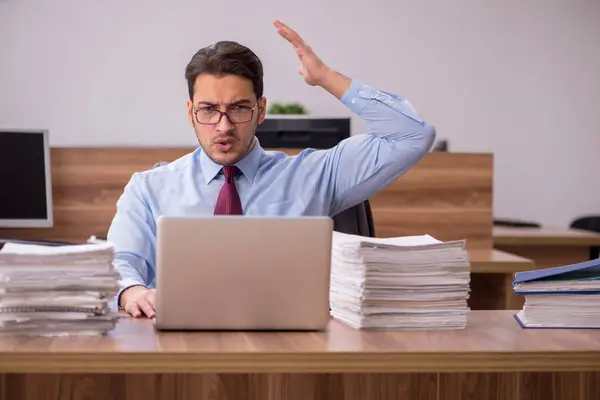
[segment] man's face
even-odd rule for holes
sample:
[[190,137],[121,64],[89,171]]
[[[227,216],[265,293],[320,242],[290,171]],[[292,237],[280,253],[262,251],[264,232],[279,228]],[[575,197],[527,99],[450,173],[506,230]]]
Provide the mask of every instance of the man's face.
[[[187,101],[188,117],[190,122],[194,129],[199,142],[205,153],[216,163],[222,165],[233,165],[245,156],[253,148],[255,131],[258,124],[263,122],[266,110],[266,99],[262,98],[257,101],[251,81],[243,77],[232,75],[218,76],[207,74],[198,75],[195,83],[194,98]],[[220,116],[218,111],[228,112],[232,120],[225,115]],[[214,124],[220,118],[219,122]]]

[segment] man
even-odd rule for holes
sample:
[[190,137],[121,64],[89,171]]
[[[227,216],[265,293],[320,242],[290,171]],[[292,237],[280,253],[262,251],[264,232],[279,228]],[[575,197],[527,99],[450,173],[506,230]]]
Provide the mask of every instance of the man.
[[266,117],[266,100],[263,96],[263,74],[261,62],[251,50],[235,42],[222,42],[201,50],[193,56],[186,70],[190,98],[187,102],[188,118],[200,144],[197,150],[165,166],[133,175],[117,204],[117,211],[108,235],[108,240],[116,245],[116,266],[122,277],[122,290],[117,297],[117,303],[135,318],[144,315],[153,319],[155,311],[155,264],[156,219],[162,214],[325,215],[332,216],[367,199],[406,172],[429,151],[435,136],[434,128],[423,121],[407,101],[394,95],[371,88],[347,77],[325,65],[299,35],[278,20],[274,24],[281,36],[291,43],[301,62],[299,72],[309,85],[322,87],[361,117],[370,132],[346,139],[332,149],[322,150],[307,149],[293,157],[277,152],[266,152],[255,137],[256,128]]

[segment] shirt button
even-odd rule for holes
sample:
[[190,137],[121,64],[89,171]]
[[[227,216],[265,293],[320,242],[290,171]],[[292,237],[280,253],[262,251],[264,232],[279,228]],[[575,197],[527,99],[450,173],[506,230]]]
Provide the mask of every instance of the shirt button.
[[356,103],[356,98],[352,98],[351,103]]

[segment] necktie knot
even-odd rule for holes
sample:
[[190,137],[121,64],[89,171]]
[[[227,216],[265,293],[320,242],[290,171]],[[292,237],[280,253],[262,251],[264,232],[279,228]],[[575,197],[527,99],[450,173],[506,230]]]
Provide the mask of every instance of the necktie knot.
[[224,166],[223,169],[223,173],[227,181],[227,182],[232,183],[234,180],[235,175],[238,173],[239,169],[237,166]]

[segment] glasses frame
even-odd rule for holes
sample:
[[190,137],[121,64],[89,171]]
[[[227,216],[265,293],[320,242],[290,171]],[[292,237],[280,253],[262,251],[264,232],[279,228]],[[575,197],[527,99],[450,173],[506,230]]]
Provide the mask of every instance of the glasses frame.
[[227,118],[232,125],[241,124],[246,123],[252,121],[254,116],[254,112],[259,104],[258,100],[250,109],[251,112],[250,117],[248,120],[241,122],[233,122],[228,114],[228,111],[213,110],[220,114],[218,120],[215,122],[200,122],[197,114],[200,110],[194,106],[192,111],[194,115],[195,119],[198,124],[207,125],[215,125],[219,124],[223,116],[227,116]]

